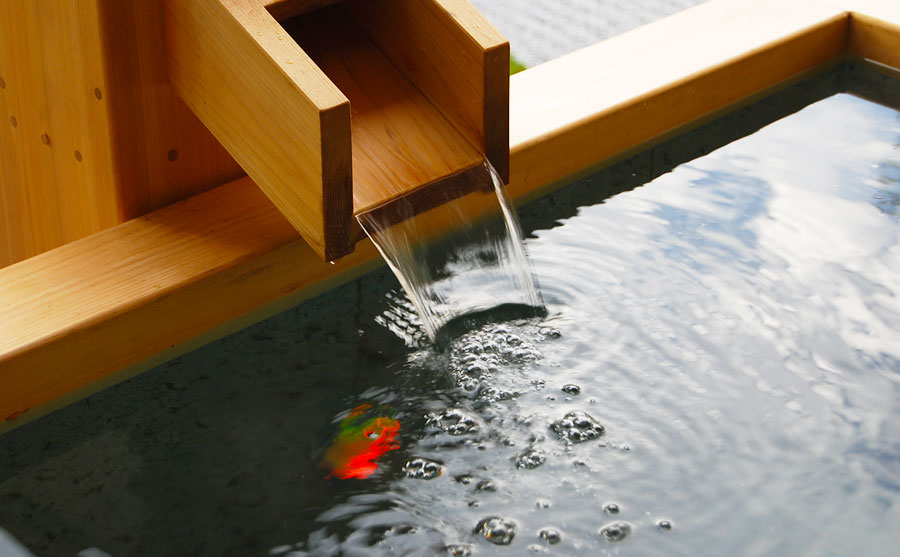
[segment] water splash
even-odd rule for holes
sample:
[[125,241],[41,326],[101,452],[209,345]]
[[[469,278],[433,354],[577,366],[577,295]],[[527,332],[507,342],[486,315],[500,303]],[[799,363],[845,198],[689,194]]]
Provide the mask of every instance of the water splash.
[[440,344],[459,333],[490,321],[532,316],[543,314],[543,301],[524,248],[521,230],[515,210],[497,173],[489,163],[481,165],[447,178],[447,187],[428,188],[426,197],[416,192],[358,216],[360,224],[375,244],[415,305],[427,335]]

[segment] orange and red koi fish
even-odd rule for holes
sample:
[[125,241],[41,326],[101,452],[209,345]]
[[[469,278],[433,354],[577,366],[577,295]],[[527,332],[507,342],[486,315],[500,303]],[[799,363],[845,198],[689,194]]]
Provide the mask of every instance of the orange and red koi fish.
[[399,443],[396,438],[400,429],[400,422],[387,416],[381,416],[365,419],[363,414],[372,409],[372,404],[362,404],[352,410],[348,416],[341,421],[340,430],[331,446],[326,450],[321,465],[331,470],[328,476],[343,479],[355,478],[360,479],[370,477],[376,470],[378,465],[376,460],[385,453],[399,448]]

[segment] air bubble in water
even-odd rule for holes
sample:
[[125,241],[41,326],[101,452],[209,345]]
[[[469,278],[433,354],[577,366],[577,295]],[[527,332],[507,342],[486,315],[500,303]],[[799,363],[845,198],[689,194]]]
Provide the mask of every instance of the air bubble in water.
[[580,394],[581,390],[580,386],[573,384],[566,384],[560,389],[565,393],[572,396],[576,396]]
[[605,430],[604,426],[598,422],[590,415],[582,411],[574,411],[568,413],[560,420],[552,423],[550,427],[557,434],[559,438],[572,443],[578,443],[598,438],[604,434]]
[[476,526],[474,532],[481,535],[490,542],[496,545],[509,545],[512,541],[516,533],[517,527],[515,523],[511,520],[496,516],[492,516],[481,520]]
[[446,546],[448,554],[454,557],[468,557],[472,555],[473,551],[471,545],[465,544],[454,544]]
[[660,520],[657,524],[660,529],[664,531],[668,531],[672,529],[672,525],[670,521],[666,520]]
[[423,458],[414,458],[406,463],[402,469],[408,478],[421,479],[429,480],[441,475],[443,471],[442,465],[438,462]]
[[488,368],[483,362],[479,361],[474,361],[466,365],[463,372],[467,375],[478,378],[482,377],[488,374]]
[[618,514],[620,510],[619,505],[615,503],[609,503],[604,506],[604,510],[606,513],[611,515]]
[[457,436],[477,432],[479,428],[478,420],[475,416],[458,408],[449,408],[438,414],[434,413],[426,415],[426,427],[432,427],[446,432],[451,435]]
[[543,540],[552,545],[561,542],[561,535],[559,531],[553,528],[542,528],[539,533],[539,537]]
[[562,337],[560,330],[550,327],[544,327],[539,330],[539,333],[545,337],[555,339]]
[[497,492],[497,485],[493,481],[489,480],[484,480],[479,482],[476,486],[476,491],[491,492]]
[[517,468],[533,469],[543,464],[546,460],[546,455],[544,451],[539,448],[529,448],[520,453],[515,460]]
[[626,538],[632,532],[632,527],[629,523],[622,521],[610,523],[601,528],[600,532],[603,537],[609,541],[614,542],[620,541]]

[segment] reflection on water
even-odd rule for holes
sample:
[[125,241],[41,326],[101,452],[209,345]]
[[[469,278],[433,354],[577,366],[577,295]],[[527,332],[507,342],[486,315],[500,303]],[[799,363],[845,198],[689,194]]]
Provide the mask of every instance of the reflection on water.
[[[297,554],[381,553],[386,554],[493,554],[507,545],[534,552],[567,555],[618,553],[641,555],[702,554],[890,554],[900,541],[900,274],[900,222],[892,199],[897,199],[900,126],[896,111],[840,94],[630,192],[586,208],[554,229],[535,232],[528,246],[551,314],[547,319],[488,326],[458,338],[444,355],[424,348],[412,354],[394,384],[361,395],[372,402],[401,401],[405,418],[399,458],[379,481],[326,503],[314,530],[291,549]],[[425,481],[402,471],[424,458],[444,472]],[[438,387],[427,376],[437,370],[452,377],[452,384]],[[396,304],[382,318],[383,322],[405,322]]]
[[[370,275],[371,296],[354,283],[238,335],[0,438],[0,525],[38,554],[73,554],[92,545],[116,555],[525,555],[893,555],[900,544],[900,293],[900,226],[895,201],[900,195],[900,122],[896,111],[840,94],[607,202],[587,207],[553,228],[533,231],[527,245],[549,316],[489,325],[465,333],[440,352],[429,347],[410,302]],[[143,403],[131,407],[119,399],[131,389]]]

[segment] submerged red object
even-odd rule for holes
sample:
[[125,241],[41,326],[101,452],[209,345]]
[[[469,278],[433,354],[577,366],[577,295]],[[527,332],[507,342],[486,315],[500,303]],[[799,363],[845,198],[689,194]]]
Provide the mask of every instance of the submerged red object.
[[370,477],[378,468],[377,459],[384,454],[399,447],[396,437],[400,429],[400,422],[387,416],[376,416],[365,420],[364,414],[373,408],[371,404],[362,404],[352,410],[348,416],[341,421],[340,430],[331,446],[325,452],[322,465],[330,470],[328,477],[335,477],[341,479],[362,479]]

